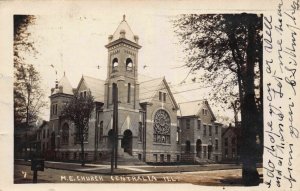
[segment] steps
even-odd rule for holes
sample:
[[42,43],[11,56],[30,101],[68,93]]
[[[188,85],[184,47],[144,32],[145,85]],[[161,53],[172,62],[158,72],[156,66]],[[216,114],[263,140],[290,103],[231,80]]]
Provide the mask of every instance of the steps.
[[[146,165],[146,163],[142,161],[141,161],[137,158],[136,158],[133,156],[125,152],[124,152],[122,156],[118,156],[118,164],[121,165]],[[102,159],[101,161],[97,161],[94,163],[99,164],[103,164],[108,165],[112,162],[111,161],[110,157],[109,157],[105,159]]]
[[197,157],[195,157],[195,163],[202,164],[215,164],[216,162],[210,159],[205,159]]

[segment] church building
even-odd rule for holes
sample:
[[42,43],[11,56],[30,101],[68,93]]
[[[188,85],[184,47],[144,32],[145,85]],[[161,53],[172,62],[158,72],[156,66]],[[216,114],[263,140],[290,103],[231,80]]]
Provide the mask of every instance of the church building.
[[50,99],[51,105],[48,127],[51,131],[52,146],[45,152],[53,152],[51,156],[58,160],[75,161],[80,159],[81,153],[79,141],[74,124],[61,116],[62,108],[72,97],[77,90],[83,97],[89,93],[94,97],[95,105],[84,138],[84,156],[87,161],[109,161],[112,143],[113,113],[113,102],[112,89],[113,85],[118,86],[118,154],[119,160],[128,160],[152,163],[175,162],[205,162],[221,160],[221,131],[222,125],[218,123],[207,101],[201,101],[178,104],[165,78],[150,78],[138,74],[139,64],[138,53],[142,47],[139,43],[139,37],[133,33],[124,17],[114,33],[108,37],[108,42],[106,46],[108,52],[107,69],[107,76],[106,81],[83,75],[77,87],[73,88],[65,74],[51,91]]

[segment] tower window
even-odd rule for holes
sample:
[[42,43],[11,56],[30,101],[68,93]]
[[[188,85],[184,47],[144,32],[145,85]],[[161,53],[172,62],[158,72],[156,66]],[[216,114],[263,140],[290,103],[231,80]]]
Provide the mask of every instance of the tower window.
[[53,115],[57,115],[57,104],[53,104],[52,107],[52,113]]
[[128,98],[127,96],[128,100],[127,98],[127,103],[130,103],[131,97],[131,85],[132,84],[128,83]]
[[118,65],[118,59],[116,58],[114,58],[112,62],[112,66],[113,72],[117,69]]
[[126,61],[126,71],[132,71],[133,66],[133,62],[132,62],[131,58],[127,58]]

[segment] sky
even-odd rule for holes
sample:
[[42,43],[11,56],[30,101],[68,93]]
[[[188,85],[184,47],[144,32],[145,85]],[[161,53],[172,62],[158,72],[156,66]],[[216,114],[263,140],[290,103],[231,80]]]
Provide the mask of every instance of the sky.
[[[76,88],[80,80],[82,75],[85,75],[105,80],[107,75],[107,50],[105,46],[108,42],[108,36],[113,34],[122,20],[124,14],[126,15],[126,20],[135,35],[139,35],[139,43],[142,47],[139,51],[139,74],[147,75],[154,78],[164,76],[169,83],[173,91],[183,91],[198,88],[201,84],[192,82],[188,77],[183,84],[182,82],[188,74],[189,69],[182,67],[185,63],[183,48],[178,42],[178,38],[175,34],[171,19],[174,19],[175,15],[159,14],[155,14],[147,12],[138,15],[131,13],[127,13],[108,14],[106,11],[92,15],[71,14],[61,15],[36,15],[35,24],[29,27],[31,34],[31,40],[33,40],[38,53],[35,57],[29,54],[25,56],[26,61],[35,65],[40,74],[42,79],[41,83],[46,95],[46,99],[49,103],[50,90],[54,87],[56,79],[60,79],[65,74],[70,81],[72,86]],[[209,89],[199,89],[192,91],[187,91],[183,93],[175,94],[178,102],[203,99],[207,97]],[[228,116],[232,119],[232,115],[229,110],[225,113],[221,108],[211,108],[217,116]],[[42,118],[49,121],[49,108],[45,108],[42,112]]]

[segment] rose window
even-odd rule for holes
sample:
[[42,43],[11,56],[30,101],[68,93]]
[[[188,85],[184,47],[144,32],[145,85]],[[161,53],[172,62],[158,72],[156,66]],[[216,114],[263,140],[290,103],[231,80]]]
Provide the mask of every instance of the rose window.
[[154,142],[161,143],[170,143],[170,126],[171,126],[169,114],[164,110],[160,109],[155,113],[154,120]]

